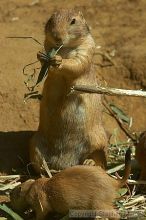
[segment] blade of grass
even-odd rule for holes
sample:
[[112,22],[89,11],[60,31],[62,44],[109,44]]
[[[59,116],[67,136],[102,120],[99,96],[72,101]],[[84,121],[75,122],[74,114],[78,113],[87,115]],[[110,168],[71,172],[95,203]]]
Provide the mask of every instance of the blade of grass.
[[9,208],[4,204],[2,205],[0,205],[0,209],[7,213],[8,214],[15,220],[25,220],[16,213]]

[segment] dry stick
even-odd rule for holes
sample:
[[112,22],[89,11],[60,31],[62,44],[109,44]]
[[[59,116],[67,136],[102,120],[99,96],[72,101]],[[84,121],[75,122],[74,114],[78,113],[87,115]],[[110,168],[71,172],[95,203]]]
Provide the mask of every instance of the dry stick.
[[42,214],[44,211],[43,206],[39,197],[39,193],[38,196],[37,195],[39,203],[41,208]]
[[9,189],[12,189],[21,184],[21,182],[16,182],[12,184],[11,183],[5,184],[5,185],[0,187],[0,191],[5,191]]
[[106,58],[111,64],[110,65],[98,64],[96,62],[93,64],[98,65],[100,65],[98,66],[104,67],[113,65],[116,66],[116,63],[115,63],[107,52],[98,51],[94,53],[96,54],[94,55],[101,55],[101,56]]
[[[146,185],[146,181],[142,180],[136,180],[128,179],[127,182],[129,185]],[[113,175],[110,174],[110,176],[114,178],[114,179],[118,179],[117,176]],[[108,172],[107,171],[107,173],[108,173]]]
[[50,170],[51,174],[56,174],[62,171],[60,170],[56,170],[52,169]]
[[114,173],[122,169],[123,167],[124,169],[125,164],[120,164],[122,165],[119,165],[115,167],[108,170],[107,173],[110,174]]
[[128,184],[135,185],[146,185],[146,181],[142,180],[137,180],[139,181],[129,179],[128,182]]
[[0,175],[0,179],[5,179],[6,180],[20,178],[22,176],[19,175]]
[[27,64],[23,67],[23,73],[24,75],[28,75],[29,74],[25,74],[25,70],[27,67],[32,65],[40,61],[34,61],[34,62]]
[[45,159],[44,158],[43,156],[43,164],[44,168],[46,171],[50,179],[51,177],[52,179],[52,175],[50,170]]
[[42,45],[38,40],[31,36],[26,36],[28,37],[22,36],[10,36],[5,38],[12,39],[31,39],[35,41],[37,43],[42,46]]
[[124,204],[122,204],[126,207],[132,206],[137,204],[138,203],[144,203],[146,200],[146,198],[144,196],[140,196],[137,198],[133,199],[133,200],[128,202]]
[[135,143],[136,141],[136,137],[135,139],[134,135],[131,134],[129,130],[125,127],[121,121],[113,111],[108,103],[106,99],[103,101],[102,101],[104,106],[106,107],[104,108],[108,108],[107,109],[110,113],[116,120],[120,127],[129,138]]
[[[142,180],[137,180],[139,181],[128,179],[127,182],[129,185],[146,185],[146,181]],[[111,176],[116,179],[118,179],[114,176]],[[127,187],[127,184],[126,185]],[[128,186],[128,188],[129,188],[129,187]]]
[[87,93],[91,93],[104,94],[112,96],[118,95],[122,96],[126,96],[141,97],[146,97],[146,91],[138,90],[130,90],[122,89],[112,88],[97,86],[88,86],[82,85],[79,85],[71,87],[71,92],[77,91],[80,92]]

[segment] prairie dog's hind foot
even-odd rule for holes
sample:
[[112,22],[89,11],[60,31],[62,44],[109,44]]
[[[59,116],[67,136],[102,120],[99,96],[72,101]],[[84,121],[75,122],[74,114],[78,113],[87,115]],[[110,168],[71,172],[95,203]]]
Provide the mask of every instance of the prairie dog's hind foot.
[[96,164],[94,160],[92,159],[86,159],[83,163],[83,165],[94,166],[96,166]]
[[37,131],[31,139],[30,144],[30,160],[32,165],[37,172],[38,173],[42,173],[43,169],[43,162],[44,154],[45,156],[47,152],[46,148],[47,144],[44,138],[43,138]]

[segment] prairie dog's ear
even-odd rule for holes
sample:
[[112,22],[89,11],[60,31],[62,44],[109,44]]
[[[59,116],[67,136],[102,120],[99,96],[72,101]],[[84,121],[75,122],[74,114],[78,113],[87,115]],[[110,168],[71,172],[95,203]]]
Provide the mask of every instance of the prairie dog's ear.
[[20,185],[16,191],[17,196],[19,196],[22,190],[22,187]]
[[83,14],[81,10],[83,9],[79,6],[75,6],[73,10],[79,15],[82,17],[83,17]]
[[47,22],[45,24],[44,29],[45,34],[46,33],[49,25],[50,23],[50,17]]
[[21,192],[21,185],[18,186],[11,191],[10,194],[11,200],[13,198],[14,199],[19,197]]
[[79,16],[82,18],[85,23],[86,27],[88,32],[90,32],[90,29],[86,21],[82,12],[80,11],[78,11]]
[[80,10],[79,12],[79,15],[83,18],[84,18],[83,14]]

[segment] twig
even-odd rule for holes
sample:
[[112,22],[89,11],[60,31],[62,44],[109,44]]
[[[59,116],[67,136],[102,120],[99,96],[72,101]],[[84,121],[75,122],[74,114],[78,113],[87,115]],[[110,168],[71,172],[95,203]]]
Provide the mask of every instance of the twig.
[[50,179],[51,177],[52,179],[52,175],[46,161],[43,156],[43,164],[44,168],[46,171]]
[[51,174],[56,174],[60,172],[60,170],[52,170],[54,169],[50,170]]
[[113,168],[108,170],[107,173],[110,174],[114,173],[122,169],[123,167],[124,169],[125,164],[120,164],[122,165],[119,165]]
[[33,62],[28,64],[23,67],[23,74],[25,75],[29,75],[25,73],[25,69],[29,66],[30,66],[40,61],[35,61]]
[[82,85],[79,85],[71,87],[71,91],[72,93],[76,91],[84,93],[91,93],[104,94],[112,96],[118,95],[116,96],[125,96],[142,97],[146,97],[146,91],[138,90],[130,90],[122,89],[112,88],[97,86],[88,86]]
[[134,180],[130,180],[129,178],[128,183],[128,184],[135,185],[146,185],[146,181],[142,180],[137,180],[139,181]]
[[39,194],[38,196],[38,200],[41,208],[42,214],[44,211],[43,206],[39,197]]
[[0,175],[0,179],[5,179],[6,180],[13,179],[20,178],[20,175],[5,175],[7,176],[3,175],[4,176]]
[[108,103],[109,102],[105,99],[101,102],[103,102],[103,104],[105,107],[116,120],[120,127],[129,138],[135,143],[137,140],[134,136],[134,134],[133,136],[130,132],[123,124],[119,119],[115,113],[113,111]]
[[124,204],[122,204],[126,207],[136,205],[138,203],[144,203],[146,200],[146,198],[143,196],[139,196],[138,198],[134,199],[133,200],[128,202]]
[[21,184],[21,182],[14,182],[16,183],[11,184],[13,183],[9,183],[2,186],[0,186],[0,191],[5,191],[9,189],[12,189]]
[[112,66],[112,65],[116,66],[116,63],[115,63],[107,52],[103,52],[99,51],[94,53],[96,54],[94,55],[98,54],[96,55],[101,55],[102,57],[107,59],[107,62],[108,60],[110,64],[106,65],[108,64],[104,65],[106,64],[99,64],[95,63],[95,65],[100,65],[102,67]]
[[37,43],[42,46],[42,42],[41,44],[38,40],[31,36],[26,36],[28,37],[22,36],[9,36],[5,38],[12,39],[31,39],[35,41]]

